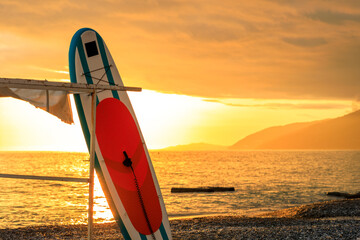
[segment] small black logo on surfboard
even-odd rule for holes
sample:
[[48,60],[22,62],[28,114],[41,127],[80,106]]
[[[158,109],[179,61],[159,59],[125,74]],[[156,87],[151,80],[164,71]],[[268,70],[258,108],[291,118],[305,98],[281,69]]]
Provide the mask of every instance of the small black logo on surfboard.
[[99,54],[97,46],[95,41],[90,42],[86,43],[85,42],[85,46],[88,58],[93,57],[91,56],[95,56]]

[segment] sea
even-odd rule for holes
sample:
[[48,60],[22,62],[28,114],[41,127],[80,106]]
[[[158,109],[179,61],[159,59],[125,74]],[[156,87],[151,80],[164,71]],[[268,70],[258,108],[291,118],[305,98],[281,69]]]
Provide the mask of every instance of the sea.
[[[176,218],[206,215],[243,215],[250,216],[261,213],[317,202],[336,199],[325,194],[332,191],[355,193],[360,192],[360,151],[337,151],[199,151],[179,152],[151,151],[150,153],[169,217]],[[88,183],[14,179],[0,178],[0,229],[42,225],[65,224],[87,224],[88,195]],[[59,152],[34,152],[0,152],[0,173],[7,174],[13,174],[87,178],[89,173],[89,155],[85,153]],[[94,214],[95,222],[102,223],[114,221],[99,183],[96,177],[95,182],[95,197]],[[171,187],[208,187],[235,187],[235,192],[191,193],[171,193]]]

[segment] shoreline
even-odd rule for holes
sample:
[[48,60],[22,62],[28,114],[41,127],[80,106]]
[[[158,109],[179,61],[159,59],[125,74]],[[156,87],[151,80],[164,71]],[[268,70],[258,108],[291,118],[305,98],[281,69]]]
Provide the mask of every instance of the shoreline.
[[[228,215],[183,217],[170,220],[173,239],[299,239],[303,238],[308,239],[356,239],[360,238],[360,199],[352,199],[350,200],[336,200],[316,203],[290,208],[253,216]],[[33,226],[11,229],[0,229],[0,240],[21,239],[87,239],[87,225],[63,225]],[[120,231],[115,222],[109,223],[94,224],[94,239],[122,239]]]

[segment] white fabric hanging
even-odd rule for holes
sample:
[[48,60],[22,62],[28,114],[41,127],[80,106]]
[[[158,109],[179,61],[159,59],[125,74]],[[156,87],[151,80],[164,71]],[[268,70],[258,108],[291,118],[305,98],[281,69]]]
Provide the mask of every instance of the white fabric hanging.
[[64,122],[70,124],[74,123],[73,118],[69,96],[66,91],[50,90],[25,89],[14,88],[0,87],[0,97],[11,97],[26,101],[38,108],[40,108],[52,114],[60,119]]

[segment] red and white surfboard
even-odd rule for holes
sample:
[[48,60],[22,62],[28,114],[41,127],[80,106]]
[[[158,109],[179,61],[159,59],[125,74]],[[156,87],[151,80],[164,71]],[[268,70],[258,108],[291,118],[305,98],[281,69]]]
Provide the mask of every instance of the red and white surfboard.
[[[165,207],[149,154],[147,149],[127,93],[123,91],[105,91],[97,93],[96,121],[95,168],[108,203],[125,239],[171,239],[170,227]],[[121,78],[108,49],[100,35],[92,29],[85,28],[79,30],[74,36],[71,42],[69,54],[69,66],[71,82],[76,83],[99,84],[105,84],[123,86]],[[90,147],[91,97],[86,94],[74,94],[76,105],[86,141]]]

